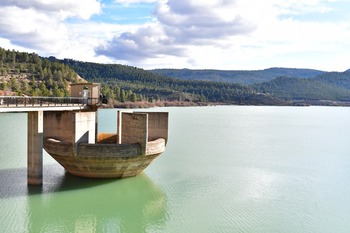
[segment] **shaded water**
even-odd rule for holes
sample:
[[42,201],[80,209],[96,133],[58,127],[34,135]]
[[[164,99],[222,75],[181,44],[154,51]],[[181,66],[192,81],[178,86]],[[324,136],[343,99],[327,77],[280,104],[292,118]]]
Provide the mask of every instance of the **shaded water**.
[[[94,180],[75,177],[65,173],[63,169],[45,153],[44,158],[44,183],[42,187],[26,187],[26,114],[0,114],[0,229],[4,232],[350,232],[350,204],[350,134],[350,108],[310,107],[305,108],[279,107],[222,107],[178,108],[153,109],[156,111],[170,111],[169,142],[165,152],[138,177],[119,180]],[[99,112],[100,130],[114,132],[115,124],[104,124],[115,118],[115,110],[104,110]]]

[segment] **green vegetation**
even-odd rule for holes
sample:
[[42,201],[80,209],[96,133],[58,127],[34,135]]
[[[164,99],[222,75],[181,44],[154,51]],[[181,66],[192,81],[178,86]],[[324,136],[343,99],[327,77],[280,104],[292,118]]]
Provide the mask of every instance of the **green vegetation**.
[[282,76],[290,77],[305,78],[312,78],[325,72],[322,71],[309,69],[281,68],[270,68],[263,70],[244,71],[234,70],[201,70],[179,69],[161,69],[149,70],[153,73],[166,76],[184,80],[199,80],[221,82],[236,83],[240,83],[246,85],[257,83],[266,82]]
[[134,101],[141,100],[150,102],[159,100],[164,101],[206,102],[242,103],[246,103],[250,98],[257,94],[253,88],[239,84],[216,82],[200,81],[180,80],[152,73],[139,68],[128,66],[112,64],[100,64],[76,61],[65,59],[63,63],[71,67],[81,76],[85,79],[92,82],[102,82],[103,92],[107,97],[115,99],[122,102],[127,101]]
[[83,78],[88,81],[101,83],[101,92],[112,106],[142,106],[129,103],[143,103],[143,106],[151,106],[146,104],[159,103],[169,103],[177,106],[215,104],[217,103],[230,104],[277,105],[285,105],[303,102],[307,103],[321,101],[335,101],[350,102],[350,71],[342,72],[328,72],[306,69],[271,68],[259,71],[229,71],[176,69],[165,69],[148,71],[135,67],[116,64],[101,64],[77,61],[68,59],[60,60],[53,57],[43,58],[34,53],[28,53],[7,50],[0,48],[0,95],[4,92],[11,92],[16,95],[47,96],[69,96],[69,84],[79,82]]
[[323,75],[310,79],[300,79],[285,77],[280,77],[268,82],[257,84],[254,85],[254,88],[258,91],[262,93],[267,93],[274,96],[287,100],[320,100],[343,101],[350,101],[350,74],[346,80],[344,75],[336,76],[324,74]]
[[52,62],[47,59],[39,57],[36,53],[29,53],[7,50],[0,48],[0,90],[5,91],[13,92],[17,95],[21,95],[23,94],[33,96],[54,96],[61,97],[70,95],[69,90],[69,84],[77,81],[77,74],[68,66],[58,62]]

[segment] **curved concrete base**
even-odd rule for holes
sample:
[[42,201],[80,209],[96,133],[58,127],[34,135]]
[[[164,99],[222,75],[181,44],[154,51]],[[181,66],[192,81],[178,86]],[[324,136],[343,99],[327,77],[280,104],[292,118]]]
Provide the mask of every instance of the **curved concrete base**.
[[44,141],[44,149],[69,172],[74,175],[91,178],[119,178],[135,176],[141,172],[156,158],[165,150],[165,140],[161,138],[147,143],[147,151],[145,155],[141,155],[141,147],[139,143],[129,144],[92,144],[82,143],[77,146],[76,152],[73,144],[52,139],[48,139]]

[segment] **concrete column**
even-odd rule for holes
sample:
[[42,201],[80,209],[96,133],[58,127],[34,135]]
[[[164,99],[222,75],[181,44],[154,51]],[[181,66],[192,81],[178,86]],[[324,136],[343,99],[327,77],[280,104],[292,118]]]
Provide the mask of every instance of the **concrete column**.
[[121,125],[122,119],[122,111],[118,110],[117,113],[117,144],[121,144],[122,136],[122,123]]
[[124,112],[122,113],[121,132],[121,144],[138,143],[140,143],[141,147],[141,155],[145,155],[147,150],[148,134],[148,114],[144,113],[128,113]]
[[28,185],[41,185],[43,177],[43,111],[39,111],[37,112],[28,112],[28,139],[27,146],[28,150],[27,155],[27,177],[28,177],[27,181]]

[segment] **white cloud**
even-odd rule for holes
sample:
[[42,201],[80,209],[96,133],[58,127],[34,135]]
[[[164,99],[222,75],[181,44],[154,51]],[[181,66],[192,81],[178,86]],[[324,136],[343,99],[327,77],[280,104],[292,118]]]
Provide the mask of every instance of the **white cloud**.
[[[345,60],[341,61],[340,57],[344,57],[346,52],[350,57],[349,49],[350,43],[350,27],[349,23],[340,21],[334,22],[331,20],[321,22],[314,20],[299,20],[291,15],[288,17],[279,17],[288,12],[292,12],[285,9],[293,8],[294,14],[307,14],[305,8],[313,6],[312,11],[320,13],[324,13],[323,8],[331,9],[333,5],[326,5],[325,3],[330,1],[311,1],[307,3],[304,1],[286,1],[283,3],[289,3],[281,7],[275,0],[270,0],[270,4],[264,5],[262,2],[257,8],[263,11],[259,13],[254,11],[243,14],[253,21],[257,28],[251,35],[238,42],[241,45],[239,50],[244,52],[247,64],[262,64],[268,67],[273,66],[304,67],[331,70],[346,70],[349,66]],[[246,8],[242,7],[240,9],[247,9],[252,0],[245,0]],[[237,50],[232,51],[237,53]]]
[[248,69],[255,67],[264,68],[272,66],[281,66],[294,67],[310,66],[310,68],[342,70],[349,66],[346,62],[340,60],[350,54],[347,52],[350,45],[350,26],[348,22],[320,22],[310,20],[306,21],[298,20],[297,16],[313,13],[322,14],[333,10],[332,0],[312,0],[308,1],[296,0],[266,0],[262,1],[250,0],[211,0],[201,1],[191,0],[185,1],[167,0],[159,3],[155,11],[156,22],[141,27],[135,31],[131,31],[116,35],[112,40],[99,47],[96,52],[117,60],[124,60],[133,65],[137,64],[146,67],[172,67],[184,67],[234,69],[240,67]]
[[52,53],[56,53],[69,45],[70,41],[70,33],[66,24],[65,20],[72,17],[84,20],[89,19],[92,15],[100,12],[101,8],[100,3],[95,0],[78,1],[60,0],[52,0],[49,2],[45,0],[22,1],[12,0],[2,0],[0,3],[0,37],[8,39],[13,45],[44,51],[49,54]]
[[43,0],[20,1],[16,0],[3,0],[0,2],[0,6],[5,7],[16,7],[20,9],[31,9],[40,12],[45,13],[49,15],[54,14],[54,17],[58,17],[62,20],[68,17],[78,17],[84,19],[88,19],[94,14],[100,13],[100,9],[101,7],[99,2],[95,0],[74,1],[68,0],[49,0],[51,1]]
[[288,14],[304,14],[312,12],[319,12],[323,13],[332,10],[328,3],[334,2],[335,1],[323,0],[311,0],[307,1],[301,0],[290,0],[286,1],[275,1],[275,5],[281,10],[281,13]]
[[110,63],[111,59],[104,56],[100,56],[96,57],[95,51],[95,47],[99,45],[104,44],[106,40],[111,40],[115,34],[120,34],[126,31],[133,31],[135,26],[122,25],[118,25],[102,23],[86,22],[78,23],[66,25],[69,29],[70,37],[70,43],[67,43],[67,47],[58,52],[55,56],[62,58],[70,58],[83,61],[97,62],[106,63]]
[[[10,44],[37,51],[41,51],[41,55],[48,55],[100,62],[117,62],[147,68],[173,67],[185,68],[251,69],[275,66],[303,67],[333,70],[341,70],[349,68],[345,58],[350,56],[350,23],[340,17],[321,21],[308,15],[316,15],[321,17],[337,10],[335,3],[339,0],[312,0],[308,1],[298,0],[266,0],[262,1],[250,0],[188,0],[184,1],[174,0],[115,0],[117,4],[133,5],[133,15],[138,3],[155,3],[156,7],[152,15],[153,21],[140,25],[121,25],[103,22],[103,16],[98,23],[88,20],[95,14],[102,14],[103,1],[95,0],[78,1],[62,0],[35,0],[31,1],[3,0],[0,3],[0,46],[4,47]],[[112,8],[108,8],[108,13],[113,13]]]
[[31,47],[37,49],[47,49],[51,48],[54,43],[57,47],[61,47],[60,41],[66,41],[66,37],[67,33],[65,26],[61,22],[50,16],[41,12],[36,11],[32,9],[23,9],[16,7],[2,7],[0,10],[0,36],[8,38],[13,44],[22,46],[27,47]]
[[[228,1],[216,0],[199,2],[197,1],[183,1],[179,2],[175,0],[170,0],[165,4],[161,4],[156,11],[156,15],[160,23],[164,28],[168,36],[172,38],[177,42],[190,44],[195,43],[206,43],[230,36],[245,34],[247,34],[254,30],[253,25],[243,18],[237,10],[234,1]],[[225,13],[230,12],[230,15]]]
[[249,33],[253,30],[253,26],[242,18],[239,14],[230,15],[226,13],[222,14],[223,12],[227,12],[227,8],[235,9],[235,1],[223,0],[198,2],[199,1],[178,1],[170,0],[158,4],[155,14],[157,21],[153,23],[145,25],[133,32],[126,32],[120,35],[116,35],[110,42],[96,49],[97,54],[108,56],[118,60],[143,60],[159,58],[180,57],[188,57],[188,46],[192,45],[207,44],[215,44],[221,40],[232,36]]

